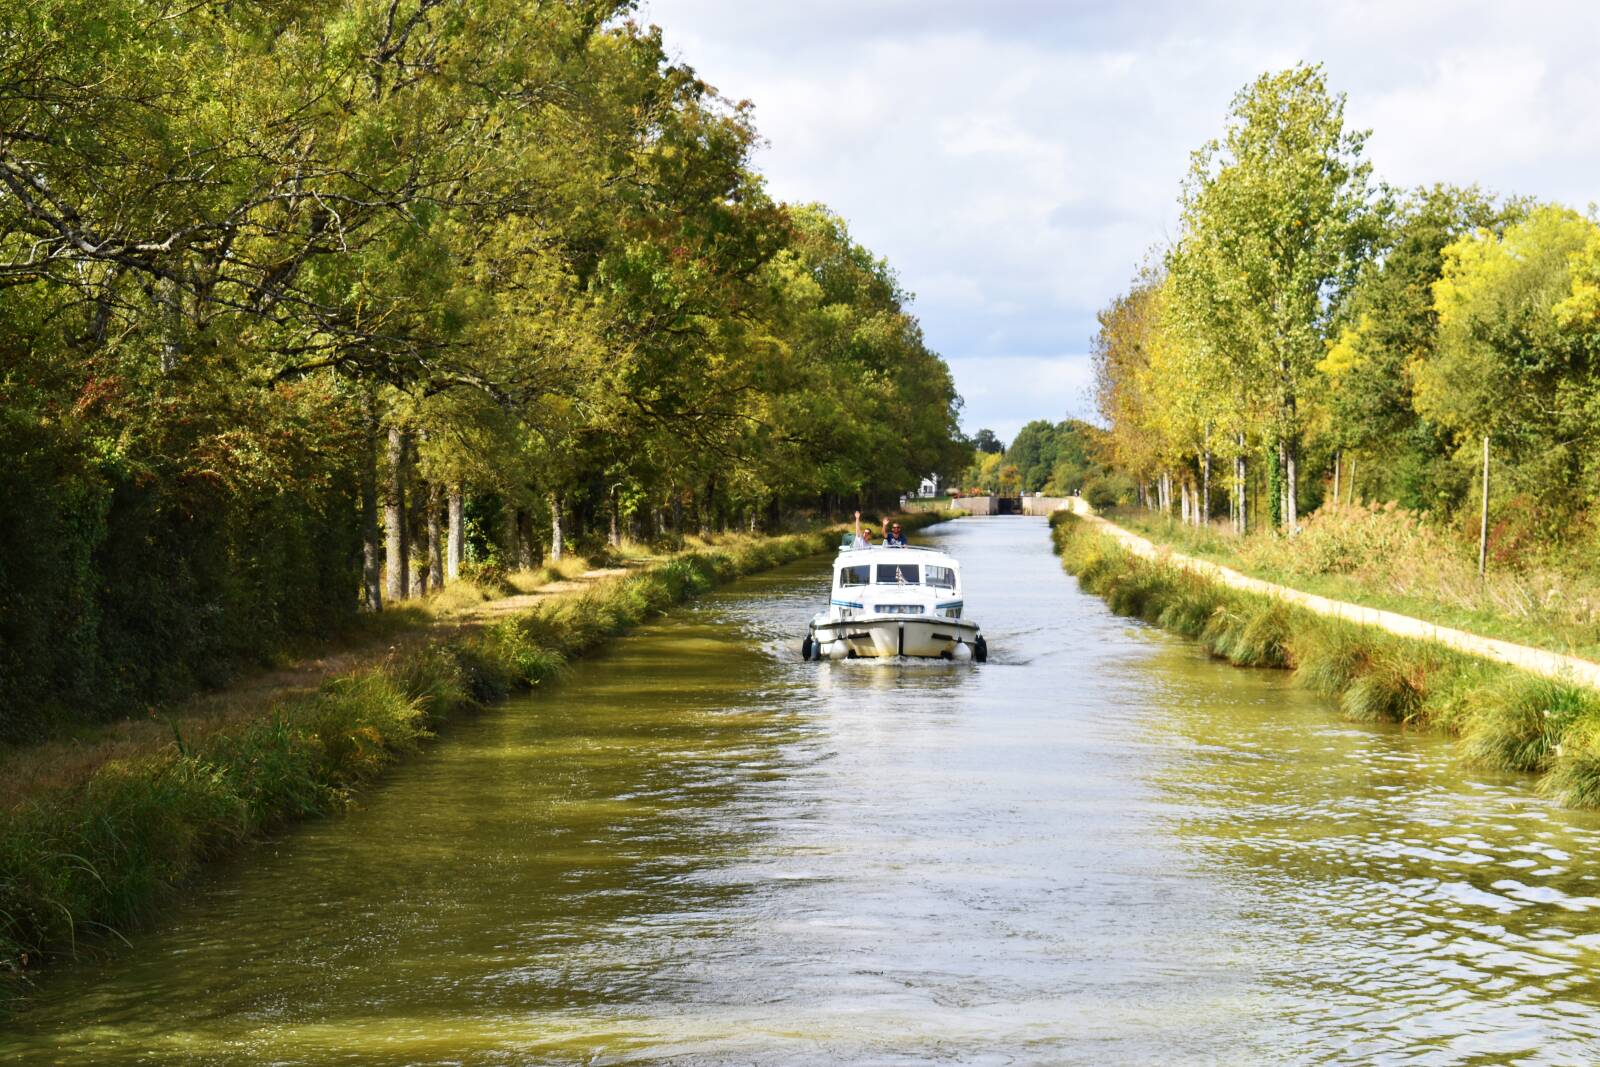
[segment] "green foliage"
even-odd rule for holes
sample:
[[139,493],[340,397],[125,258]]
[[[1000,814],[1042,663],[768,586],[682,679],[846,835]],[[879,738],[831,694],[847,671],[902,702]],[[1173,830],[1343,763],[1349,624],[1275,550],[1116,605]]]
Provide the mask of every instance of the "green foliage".
[[227,680],[235,669],[351,623],[360,601],[364,549],[380,551],[372,508],[393,474],[396,498],[383,522],[419,547],[442,517],[446,489],[465,495],[467,558],[485,590],[561,548],[585,555],[623,534],[665,543],[736,524],[781,528],[788,514],[891,500],[930,472],[954,473],[968,462],[950,369],[927,346],[895,274],[824,207],[773,203],[749,159],[758,138],[748,106],[724,101],[633,17],[631,0],[549,5],[492,0],[466,5],[193,5],[154,14],[139,0],[43,0],[0,8],[8,76],[0,96],[0,392],[0,490],[11,504],[0,522],[0,741],[22,741]]
[[1355,674],[1340,696],[1340,706],[1346,718],[1362,722],[1408,722],[1420,712],[1425,693],[1424,675],[1415,649],[1401,649],[1386,641],[1380,641],[1366,654],[1363,668]]
[[1464,755],[1475,764],[1493,769],[1532,772],[1547,770],[1564,743],[1563,738],[1580,723],[1586,728],[1600,716],[1600,696],[1578,687],[1546,679],[1509,674],[1473,693],[1462,726]]
[[1357,627],[1335,622],[1328,622],[1321,625],[1302,628],[1292,635],[1289,642],[1289,654],[1294,663],[1295,681],[1320,695],[1336,698],[1343,694],[1369,666],[1373,639],[1370,633]]

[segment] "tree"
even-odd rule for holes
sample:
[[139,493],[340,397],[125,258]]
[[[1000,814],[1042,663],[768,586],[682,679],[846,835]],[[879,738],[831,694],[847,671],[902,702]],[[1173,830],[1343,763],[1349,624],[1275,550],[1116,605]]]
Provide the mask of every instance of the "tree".
[[1188,336],[1231,365],[1230,380],[1262,383],[1269,402],[1269,430],[1286,477],[1285,520],[1291,531],[1296,523],[1300,445],[1330,322],[1380,230],[1369,184],[1370,165],[1361,158],[1367,134],[1344,129],[1344,95],[1329,95],[1320,66],[1301,66],[1260,77],[1233,99],[1226,135],[1196,151],[1182,193],[1182,233],[1168,261]]
[[1056,463],[1057,447],[1055,439],[1055,425],[1043,420],[1034,420],[1024,425],[1006,452],[1006,460],[1018,468],[1020,490],[1026,492],[1039,492],[1050,479]]
[[1445,247],[1442,273],[1433,290],[1439,326],[1435,352],[1415,369],[1415,404],[1419,413],[1449,430],[1468,461],[1485,435],[1501,449],[1515,486],[1528,490],[1563,516],[1595,496],[1586,486],[1600,463],[1600,434],[1594,417],[1600,410],[1596,333],[1574,316],[1575,268],[1596,241],[1600,227],[1572,210],[1546,204],[1500,234],[1482,229]]
[[1383,241],[1383,255],[1366,263],[1340,313],[1337,335],[1317,369],[1327,380],[1326,397],[1332,448],[1365,458],[1366,483],[1372,497],[1397,500],[1411,508],[1448,508],[1458,502],[1465,488],[1464,470],[1452,462],[1453,447],[1443,426],[1420,415],[1413,401],[1414,370],[1433,359],[1438,325],[1433,288],[1444,270],[1444,248],[1463,236],[1480,229],[1498,234],[1524,214],[1527,208],[1515,201],[1500,206],[1476,188],[1433,187],[1412,192],[1395,216]]
[[1005,446],[991,430],[986,428],[980,428],[973,439],[973,445],[976,451],[983,453],[999,453],[1005,451]]

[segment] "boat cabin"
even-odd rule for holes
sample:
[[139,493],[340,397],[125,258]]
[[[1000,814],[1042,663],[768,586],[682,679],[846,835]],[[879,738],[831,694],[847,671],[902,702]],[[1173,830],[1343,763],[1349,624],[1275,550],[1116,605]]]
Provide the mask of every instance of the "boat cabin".
[[867,548],[841,548],[834,562],[834,579],[831,605],[842,619],[889,615],[921,615],[960,619],[962,606],[959,562],[945,553],[918,546],[875,546]]

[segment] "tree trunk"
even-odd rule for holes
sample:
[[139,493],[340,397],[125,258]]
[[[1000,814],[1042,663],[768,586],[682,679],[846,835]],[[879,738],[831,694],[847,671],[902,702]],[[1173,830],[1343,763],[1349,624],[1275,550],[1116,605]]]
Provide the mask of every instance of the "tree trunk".
[[716,481],[714,473],[708,476],[699,512],[699,533],[702,538],[709,538],[713,532],[715,520],[715,501]]
[[526,509],[518,508],[515,513],[514,525],[517,557],[519,569],[526,571],[531,570],[536,566],[535,539],[532,514]]
[[613,493],[609,508],[609,520],[608,543],[613,548],[620,547],[621,537],[618,505]]
[[1198,525],[1207,525],[1210,520],[1210,488],[1212,457],[1211,450],[1207,449],[1203,452],[1202,461],[1202,476],[1200,500],[1200,519]]
[[1281,435],[1276,440],[1268,456],[1270,467],[1268,473],[1268,492],[1271,504],[1271,524],[1274,529],[1281,528],[1285,515],[1283,474],[1284,468],[1284,443]]
[[449,582],[459,580],[461,565],[464,559],[464,499],[462,486],[457,482],[451,486],[448,492],[447,562],[446,577]]
[[427,520],[428,546],[428,563],[429,586],[431,591],[443,590],[445,578],[445,569],[444,558],[445,553],[442,517],[444,502],[444,491],[442,486],[433,482],[430,486]]
[[558,495],[553,491],[547,494],[547,501],[551,514],[551,542],[550,561],[554,564],[558,564],[562,561],[564,552],[561,506],[561,501]]
[[1298,533],[1298,503],[1297,499],[1298,479],[1297,475],[1299,450],[1297,436],[1292,436],[1286,441],[1285,516],[1286,527],[1290,535]]
[[1247,491],[1247,480],[1248,470],[1245,452],[1245,435],[1241,432],[1236,435],[1235,477],[1235,491],[1237,511],[1236,531],[1241,537],[1248,532]]
[[1186,475],[1180,482],[1180,511],[1182,523],[1187,526],[1191,524],[1191,511],[1189,485]]
[[409,591],[409,548],[405,520],[405,489],[404,466],[406,447],[406,436],[398,426],[391,426],[388,432],[387,464],[384,505],[384,519],[386,532],[385,555],[387,594],[391,601],[405,599]]
[[1331,500],[1332,506],[1331,510],[1335,511],[1339,509],[1341,490],[1342,450],[1336,450],[1334,454],[1333,481]]
[[1357,486],[1357,472],[1358,456],[1353,455],[1351,460],[1350,467],[1348,495],[1348,502],[1352,506],[1358,503]]
[[1478,563],[1478,573],[1481,581],[1486,575],[1486,563],[1490,489],[1490,439],[1486,434],[1483,439],[1482,503],[1480,525],[1480,541]]
[[378,426],[374,399],[369,406],[368,421],[364,438],[360,492],[361,496],[361,518],[363,549],[363,606],[367,611],[380,611],[383,603],[382,574],[383,552],[383,533],[379,526],[377,473],[378,455],[377,437]]

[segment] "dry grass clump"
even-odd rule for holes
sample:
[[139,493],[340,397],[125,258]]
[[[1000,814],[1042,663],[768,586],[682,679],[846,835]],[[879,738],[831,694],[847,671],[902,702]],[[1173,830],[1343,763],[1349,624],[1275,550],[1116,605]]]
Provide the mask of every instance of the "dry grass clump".
[[1304,628],[1291,635],[1289,643],[1290,656],[1294,664],[1295,680],[1304,687],[1324,696],[1338,698],[1369,665],[1372,640],[1369,633],[1361,628],[1335,620],[1329,620],[1322,625]]
[[1339,697],[1341,710],[1346,718],[1360,722],[1407,722],[1416,717],[1425,699],[1427,679],[1426,666],[1420,663],[1410,649],[1402,650],[1385,641],[1367,652],[1363,668],[1357,672]]

